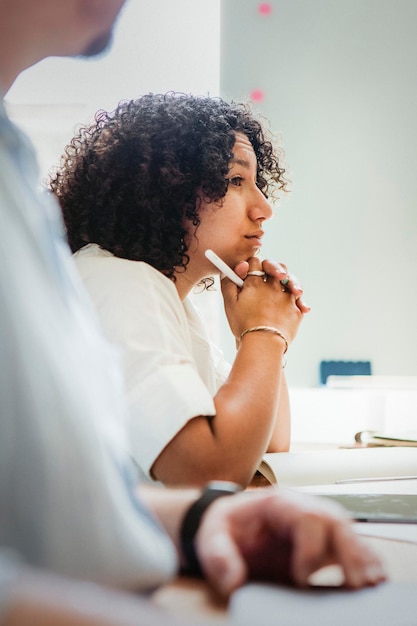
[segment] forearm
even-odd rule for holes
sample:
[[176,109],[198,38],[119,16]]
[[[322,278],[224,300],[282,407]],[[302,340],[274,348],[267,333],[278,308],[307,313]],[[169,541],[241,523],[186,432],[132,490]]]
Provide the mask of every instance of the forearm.
[[234,449],[237,455],[236,464],[241,458],[241,450],[245,450],[248,461],[251,457],[256,467],[273,436],[275,446],[285,450],[289,444],[289,415],[288,394],[282,367],[282,362],[285,346],[280,338],[268,333],[258,332],[247,335],[241,342],[228,380],[220,389],[215,398],[216,416],[213,422],[214,435],[219,442],[224,442],[224,447],[229,449],[229,457]]
[[[155,477],[168,485],[200,485],[210,480],[228,480],[247,486],[250,482],[269,443],[274,430],[280,397],[280,387],[283,374],[281,361],[286,346],[280,337],[269,333],[258,332],[249,334],[243,338],[228,380],[219,390],[214,399],[216,411],[215,417],[195,416],[184,427],[167,445],[156,460],[152,468]],[[286,433],[289,425],[284,425],[281,432]]]
[[291,412],[289,395],[287,382],[283,371],[281,377],[279,404],[274,426],[267,450],[267,452],[284,452],[288,451],[290,447],[291,431]]
[[154,626],[174,626],[177,622],[154,606],[146,596],[133,595],[83,581],[57,576],[45,571],[25,568],[19,580],[16,580],[10,592],[8,603],[1,622],[2,626],[137,626],[138,622]]
[[220,433],[220,429],[226,433],[231,429],[236,438],[236,427],[251,430],[253,434],[262,432],[267,436],[271,435],[280,401],[280,394],[283,377],[282,362],[285,346],[280,337],[266,333],[260,332],[247,335],[240,343],[234,364],[227,381],[219,390],[215,398],[216,410],[216,417],[223,418],[224,424],[221,423],[221,419],[216,420],[214,428]]
[[200,494],[200,490],[192,488],[163,489],[142,485],[138,489],[141,498],[159,521],[177,549],[179,560],[182,564],[182,555],[179,540],[179,534],[181,525],[185,512]]

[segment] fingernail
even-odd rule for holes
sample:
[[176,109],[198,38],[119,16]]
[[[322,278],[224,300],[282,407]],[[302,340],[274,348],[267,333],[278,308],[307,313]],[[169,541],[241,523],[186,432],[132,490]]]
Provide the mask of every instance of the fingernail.
[[374,581],[385,580],[386,578],[386,574],[382,566],[376,565],[369,565],[366,570],[366,574],[368,579]]

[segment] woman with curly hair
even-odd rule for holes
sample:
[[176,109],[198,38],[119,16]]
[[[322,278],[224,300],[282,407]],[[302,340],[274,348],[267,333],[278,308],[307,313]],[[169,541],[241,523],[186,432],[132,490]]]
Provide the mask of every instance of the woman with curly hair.
[[[199,484],[219,478],[248,486],[265,451],[287,451],[290,443],[290,411],[283,367],[284,355],[309,307],[302,302],[302,290],[283,265],[256,257],[262,245],[263,223],[273,214],[267,198],[275,190],[286,190],[281,156],[248,106],[213,98],[171,93],[163,95],[148,94],[134,101],[122,102],[113,113],[99,112],[91,126],[82,128],[66,148],[59,167],[49,185],[61,204],[70,244],[79,270],[95,304],[107,337],[121,349],[131,412],[129,431],[133,455],[143,478],[169,484]],[[220,283],[228,321],[238,347],[232,367],[226,364],[220,351],[210,341],[205,323],[188,296],[197,285],[210,285],[210,277],[219,272],[204,254],[211,248],[244,280],[241,288],[225,277]]]

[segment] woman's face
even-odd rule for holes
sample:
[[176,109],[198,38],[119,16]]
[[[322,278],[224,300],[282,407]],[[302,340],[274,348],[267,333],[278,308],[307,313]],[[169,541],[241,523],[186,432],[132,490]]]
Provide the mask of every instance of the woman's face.
[[230,163],[227,178],[229,182],[227,193],[221,202],[202,203],[199,212],[201,222],[196,230],[189,230],[191,235],[194,231],[195,236],[190,237],[188,252],[191,260],[196,260],[204,266],[205,275],[213,274],[213,266],[204,256],[205,249],[210,248],[229,265],[233,267],[239,262],[251,257],[261,248],[263,233],[262,226],[263,222],[272,216],[272,208],[256,184],[257,164],[255,153],[251,144],[246,135],[242,133],[236,133],[236,139],[233,149],[233,157]]

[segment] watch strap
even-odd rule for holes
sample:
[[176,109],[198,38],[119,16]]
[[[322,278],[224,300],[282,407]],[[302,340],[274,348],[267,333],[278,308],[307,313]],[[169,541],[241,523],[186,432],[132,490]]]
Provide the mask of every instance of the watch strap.
[[182,523],[180,531],[180,541],[185,563],[181,573],[191,576],[202,577],[202,570],[195,548],[195,536],[199,528],[203,515],[212,502],[223,496],[232,495],[242,490],[241,486],[235,483],[227,481],[212,481],[205,486],[200,497],[191,505],[185,514]]

